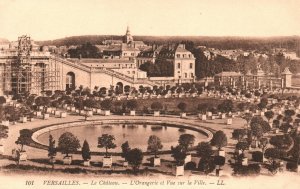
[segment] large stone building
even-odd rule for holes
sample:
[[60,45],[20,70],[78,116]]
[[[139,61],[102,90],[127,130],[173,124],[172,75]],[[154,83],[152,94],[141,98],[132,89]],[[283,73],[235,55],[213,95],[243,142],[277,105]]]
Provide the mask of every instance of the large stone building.
[[[28,92],[34,94],[39,94],[43,91],[50,90],[65,90],[74,89],[79,86],[88,87],[92,89],[96,86],[109,88],[113,87],[118,88],[126,86],[126,85],[137,88],[141,85],[146,86],[151,86],[165,84],[175,85],[177,83],[190,82],[194,82],[195,78],[195,59],[192,53],[186,50],[183,44],[176,45],[148,46],[143,41],[134,41],[129,29],[128,27],[122,41],[118,40],[108,40],[104,41],[103,45],[96,45],[104,57],[100,59],[89,59],[79,57],[75,59],[60,55],[66,55],[67,51],[66,47],[41,47],[35,43],[30,37],[26,36],[19,37],[18,41],[10,42],[6,40],[0,40],[0,95],[11,93],[23,93]],[[148,61],[155,63],[157,58],[162,59],[173,64],[173,77],[148,78],[146,72],[139,70],[140,65]]]
[[236,88],[234,87],[247,88],[262,88],[266,87],[272,90],[272,89],[279,88],[293,88],[292,78],[292,74],[288,68],[284,68],[286,69],[281,73],[281,77],[274,77],[276,76],[266,74],[260,69],[257,70],[257,73],[253,74],[250,71],[244,75],[244,74],[239,73],[235,72],[222,72],[214,76],[214,83],[218,86],[226,86]]
[[75,59],[63,58],[47,51],[41,51],[28,36],[21,36],[17,42],[12,42],[11,47],[0,51],[0,95],[11,93],[23,93],[28,92],[34,94],[39,94],[43,91],[50,90],[64,90],[73,89],[81,85],[85,87],[93,88],[96,86],[109,88],[113,86],[119,88],[128,85],[132,87],[147,86],[152,86],[156,83],[149,81],[145,72],[139,70],[134,59],[127,58],[111,59]]

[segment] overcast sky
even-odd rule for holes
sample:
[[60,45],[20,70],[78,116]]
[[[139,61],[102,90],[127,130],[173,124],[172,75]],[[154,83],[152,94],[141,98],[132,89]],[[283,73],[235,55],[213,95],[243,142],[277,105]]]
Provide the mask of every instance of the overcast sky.
[[151,35],[160,36],[165,35],[174,36],[179,35],[184,36],[188,35],[199,36],[277,36],[300,35],[300,0],[146,0],[35,0],[0,0],[0,38],[6,38],[10,40],[16,40],[19,35],[28,34],[35,40],[41,40],[54,39],[71,36],[82,35],[103,35],[101,34],[124,35],[128,23],[133,35]]

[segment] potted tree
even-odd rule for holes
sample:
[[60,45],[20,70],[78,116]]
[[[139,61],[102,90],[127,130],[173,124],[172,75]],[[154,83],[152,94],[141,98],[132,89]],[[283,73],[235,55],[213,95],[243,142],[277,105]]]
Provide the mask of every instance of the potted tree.
[[221,174],[221,170],[222,172],[221,165],[222,167],[225,163],[225,157],[221,156],[215,156],[214,159],[214,164],[217,166],[216,171],[216,176],[220,176]]
[[[184,148],[185,152],[188,152],[189,148],[191,148],[194,144],[195,140],[195,136],[190,134],[184,134],[180,135],[178,142],[180,146],[182,146]],[[185,164],[189,162],[191,162],[191,155],[189,152],[186,156],[186,157],[184,161]]]
[[201,158],[198,165],[198,169],[206,174],[210,173],[211,172],[215,169],[215,164],[213,163],[214,157],[212,156],[213,154],[213,150],[211,144],[207,142],[200,142],[196,147],[196,152],[199,157],[201,157]]
[[111,100],[107,99],[106,99],[101,102],[101,106],[103,110],[103,115],[106,116],[110,115],[110,109],[112,104]]
[[115,139],[116,138],[112,135],[106,134],[102,134],[102,136],[100,137],[98,137],[98,148],[105,148],[106,152],[105,150],[105,156],[103,158],[103,167],[111,167],[112,165],[112,157],[108,155],[108,149],[112,149],[116,148],[116,144],[113,142]]
[[8,136],[8,127],[4,125],[0,125],[0,154],[1,156],[4,152],[4,147],[2,143],[2,140],[7,138]]
[[130,149],[128,141],[124,142],[121,146],[122,152],[121,156],[124,158],[123,166],[126,167],[128,166],[128,161],[127,157],[129,152],[131,149]]
[[132,100],[128,100],[126,106],[127,104],[127,107],[130,111],[130,115],[133,116],[135,116],[136,112],[135,111],[138,106],[138,104],[136,100],[134,99],[130,99]]
[[268,171],[273,175],[275,175],[278,171],[281,165],[280,164],[277,160],[278,159],[285,157],[286,157],[287,154],[286,153],[284,150],[282,150],[275,148],[268,148],[267,150],[266,148],[265,155],[267,159],[268,157],[269,161],[269,162],[266,167],[267,167]]
[[148,145],[147,150],[151,152],[152,153],[154,153],[153,161],[153,165],[154,167],[156,166],[160,166],[160,159],[157,155],[157,152],[164,147],[163,146],[161,143],[161,142],[160,138],[154,135],[151,135],[148,140]]
[[264,137],[260,139],[260,145],[259,145],[262,150],[263,160],[264,163],[266,160],[264,156],[265,150],[268,144],[269,143],[268,138]]
[[267,118],[269,123],[270,123],[270,121],[274,116],[274,112],[272,111],[266,111],[265,113],[264,111],[264,116]]
[[[241,163],[243,166],[247,166],[248,164],[248,159],[249,158],[245,157],[244,151],[248,149],[249,147],[249,146],[248,142],[244,141],[241,141],[237,143],[236,146],[236,151],[238,152],[237,156],[238,154],[239,159],[241,159]],[[242,153],[239,153],[240,152]]]
[[91,156],[90,148],[88,143],[85,139],[82,147],[82,157],[84,161],[83,164],[85,166],[90,166],[90,162]]
[[153,102],[151,105],[151,109],[154,110],[154,115],[155,117],[160,116],[160,111],[163,107],[161,103],[156,101],[157,102]]
[[69,132],[64,132],[59,138],[58,146],[59,152],[60,150],[62,154],[66,154],[65,155],[63,159],[63,163],[67,165],[70,165],[72,162],[72,156],[69,156],[70,153],[75,153],[80,147],[80,143],[76,136]]
[[186,148],[180,145],[175,146],[177,147],[173,147],[172,145],[171,150],[172,156],[175,160],[175,165],[172,169],[172,173],[176,176],[183,176],[184,174],[184,163],[186,156]]
[[27,129],[23,129],[19,131],[20,135],[15,143],[18,145],[22,146],[21,147],[18,151],[18,160],[17,158],[18,165],[20,161],[26,161],[27,159],[27,155],[25,150],[24,149],[24,145],[29,145],[31,141],[31,137],[33,132],[32,131],[32,130]]
[[143,154],[141,150],[137,148],[136,148],[129,150],[129,151],[127,155],[127,158],[128,162],[132,167],[134,172],[137,172],[138,171],[141,164],[142,164],[143,158]]
[[49,140],[48,153],[49,161],[52,165],[52,167],[54,167],[54,163],[56,162],[55,158],[57,153],[57,151],[55,147],[55,140],[54,140],[52,135],[49,135]]
[[218,155],[221,156],[225,157],[225,151],[221,149],[223,148],[221,147],[225,147],[227,144],[227,139],[226,134],[222,131],[217,131],[216,134],[215,132],[211,141],[211,145],[214,146],[216,146],[218,149]]
[[206,113],[209,107],[210,106],[206,103],[200,103],[202,104],[198,104],[198,110],[200,113],[198,115],[201,120],[205,121],[207,118]]
[[180,102],[177,107],[181,110],[180,117],[182,118],[186,117],[186,112],[185,111],[187,107],[187,104],[183,102]]

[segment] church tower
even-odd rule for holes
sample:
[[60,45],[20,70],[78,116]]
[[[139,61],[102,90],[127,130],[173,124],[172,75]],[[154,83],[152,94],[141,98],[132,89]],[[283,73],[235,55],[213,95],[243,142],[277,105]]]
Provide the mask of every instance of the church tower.
[[127,28],[126,33],[124,37],[123,42],[129,44],[127,43],[133,42],[133,37],[131,36],[129,26],[127,26]]

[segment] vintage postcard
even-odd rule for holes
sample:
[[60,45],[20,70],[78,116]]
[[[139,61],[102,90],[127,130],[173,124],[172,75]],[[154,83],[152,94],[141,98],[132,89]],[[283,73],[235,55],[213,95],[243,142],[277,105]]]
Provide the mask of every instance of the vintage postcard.
[[161,188],[249,189],[262,188],[267,189],[300,188],[300,0],[294,0],[90,0],[0,0],[0,189],[38,189]]

